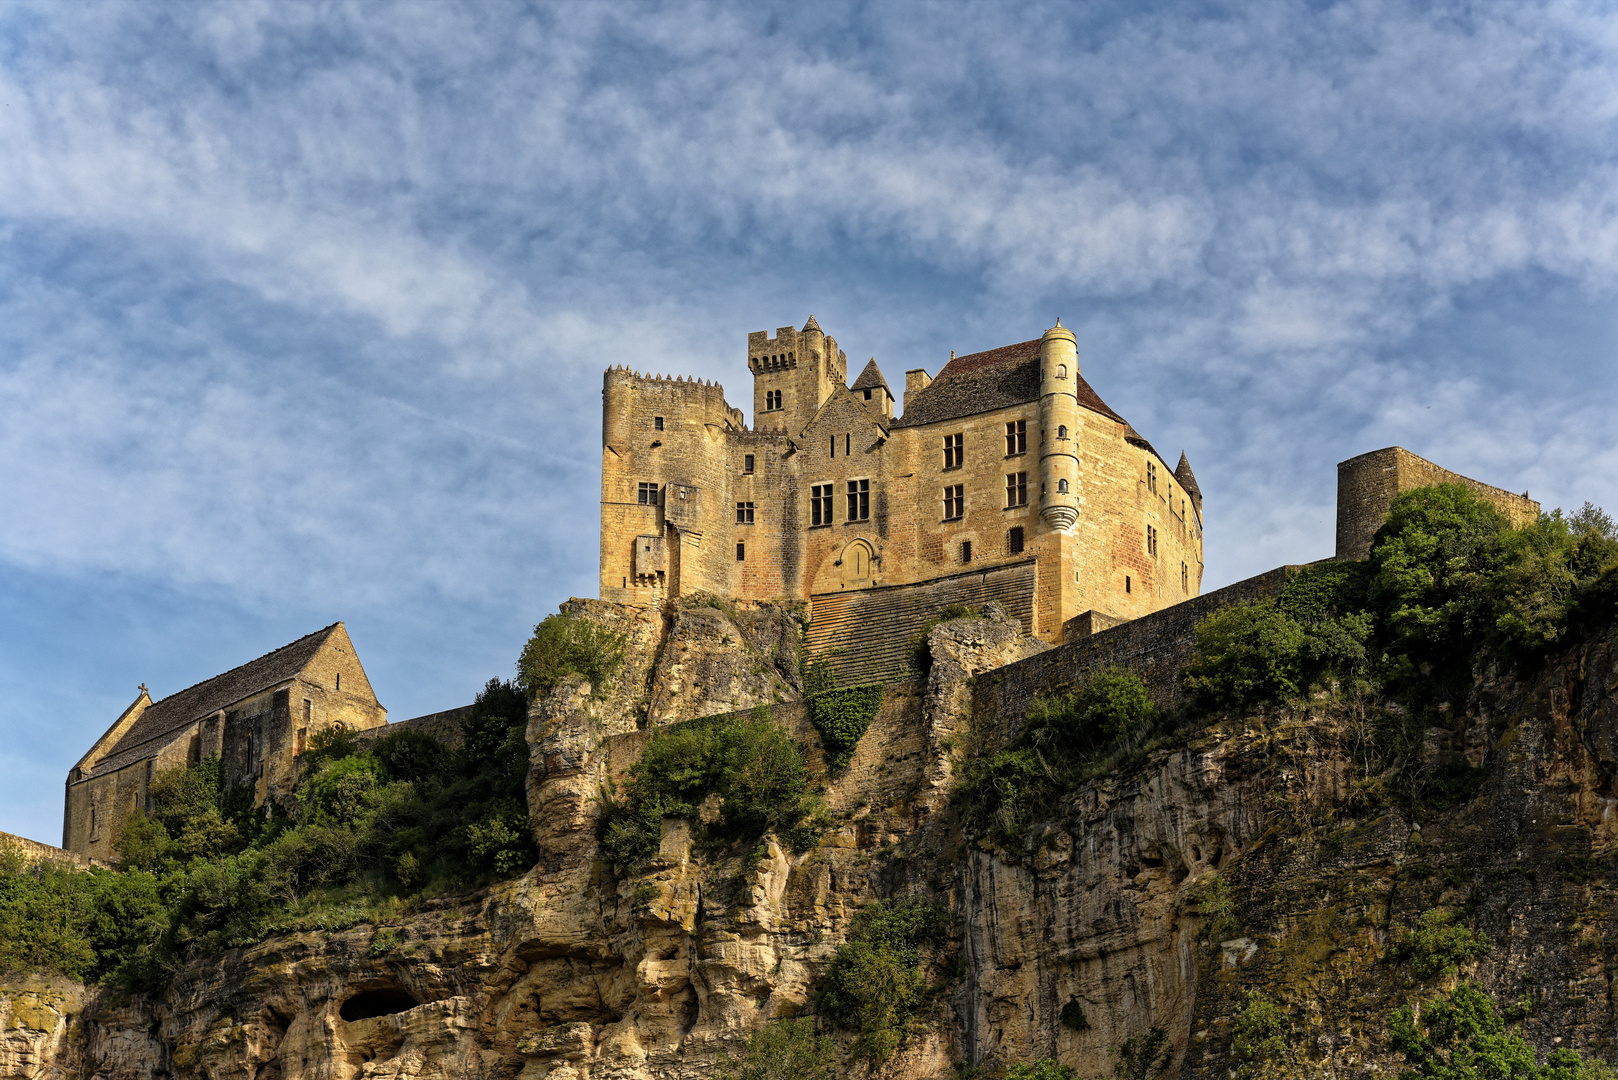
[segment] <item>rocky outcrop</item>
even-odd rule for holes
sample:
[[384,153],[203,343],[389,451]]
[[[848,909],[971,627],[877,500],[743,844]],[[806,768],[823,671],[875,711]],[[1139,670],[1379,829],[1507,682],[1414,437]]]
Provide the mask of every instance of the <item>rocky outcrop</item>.
[[[185,967],[159,1001],[129,1002],[59,981],[10,982],[0,996],[0,1077],[448,1077],[601,1080],[704,1077],[760,1023],[813,1009],[814,985],[861,907],[879,897],[928,896],[955,914],[954,962],[929,1012],[882,1076],[948,1078],[958,1061],[992,1071],[1012,1062],[1054,1056],[1086,1076],[1108,1074],[1116,1045],[1159,1025],[1174,1048],[1168,1077],[1370,1077],[1398,1070],[1385,1045],[1391,1009],[1452,984],[1456,974],[1421,979],[1387,950],[1424,910],[1455,912],[1489,935],[1493,948],[1462,971],[1504,1002],[1522,1002],[1524,1029],[1542,1052],[1557,1044],[1606,1055],[1615,1022],[1610,943],[1617,941],[1618,673],[1607,641],[1573,650],[1525,676],[1483,671],[1470,695],[1418,741],[1426,771],[1368,771],[1365,705],[1335,700],[1194,724],[1127,752],[1047,807],[1046,820],[1015,842],[996,842],[964,827],[951,794],[961,757],[974,742],[973,679],[1042,648],[1001,617],[954,621],[932,631],[929,678],[891,687],[847,771],[828,776],[796,681],[796,626],[790,613],[697,606],[660,613],[592,604],[582,609],[631,635],[631,663],[616,691],[602,694],[575,678],[533,706],[529,806],[541,861],[523,878],[381,924],[283,935]],[[666,822],[658,856],[637,879],[615,880],[596,853],[595,820],[604,788],[622,777],[656,727],[685,716],[770,703],[825,783],[826,824],[817,845],[797,854],[772,838],[759,853],[695,847],[689,822]],[[1236,1022],[1257,995],[1281,1006],[1287,1022],[1283,1046],[1238,1061],[1230,1050]],[[1389,791],[1396,774],[1423,791]]]

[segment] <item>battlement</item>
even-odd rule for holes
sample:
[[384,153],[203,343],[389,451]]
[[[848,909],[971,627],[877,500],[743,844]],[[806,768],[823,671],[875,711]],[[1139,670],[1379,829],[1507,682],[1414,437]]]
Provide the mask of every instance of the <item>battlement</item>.
[[655,384],[678,385],[704,389],[717,389],[722,395],[723,387],[718,382],[691,377],[648,373],[644,374],[623,365],[615,365],[605,370],[605,377],[607,384],[616,386],[633,385],[651,385]]
[[[765,372],[791,370],[798,367],[800,348],[811,343],[799,339],[809,337],[808,333],[801,334],[796,328],[789,326],[777,328],[775,338],[769,337],[766,331],[749,332],[748,337],[748,367],[755,375]],[[815,336],[823,336],[815,327]]]

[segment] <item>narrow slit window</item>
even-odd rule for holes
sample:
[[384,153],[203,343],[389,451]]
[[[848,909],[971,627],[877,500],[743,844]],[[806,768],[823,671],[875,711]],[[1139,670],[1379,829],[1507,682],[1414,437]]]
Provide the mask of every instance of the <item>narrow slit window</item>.
[[1189,590],[1189,579],[1188,564],[1182,561],[1181,572],[1181,576],[1182,592],[1188,594]]
[[748,454],[744,456],[744,463],[743,472],[746,474],[752,474],[755,470],[755,455]]
[[1151,556],[1155,558],[1157,554],[1157,530],[1152,526],[1146,526],[1146,541],[1147,553]]
[[850,456],[851,454],[851,433],[845,433],[844,451],[845,457]]
[[745,542],[736,542],[736,561],[745,561]]
[[1126,593],[1130,593],[1132,590],[1131,576],[1126,575],[1125,582],[1125,589]]
[[836,457],[836,439],[834,434],[829,437],[829,451],[831,459]]
[[960,560],[963,565],[972,562],[972,542],[969,540],[961,542],[960,549]]

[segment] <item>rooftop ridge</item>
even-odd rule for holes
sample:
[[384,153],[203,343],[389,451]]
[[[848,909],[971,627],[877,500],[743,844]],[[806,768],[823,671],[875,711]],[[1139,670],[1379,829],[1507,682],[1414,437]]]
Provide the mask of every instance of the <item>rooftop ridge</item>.
[[221,679],[241,669],[272,657],[321,635],[329,633],[343,624],[339,621],[312,632],[220,673],[187,686],[152,702],[153,706],[161,704],[190,691]]

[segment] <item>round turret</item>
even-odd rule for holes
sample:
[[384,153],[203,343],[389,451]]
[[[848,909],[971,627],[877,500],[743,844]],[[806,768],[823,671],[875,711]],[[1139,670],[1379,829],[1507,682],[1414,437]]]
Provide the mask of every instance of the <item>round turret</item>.
[[1065,531],[1072,527],[1078,516],[1078,433],[1080,418],[1076,387],[1079,373],[1076,337],[1058,323],[1044,333],[1040,345],[1041,491],[1041,516],[1050,528]]

